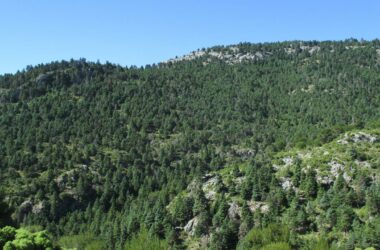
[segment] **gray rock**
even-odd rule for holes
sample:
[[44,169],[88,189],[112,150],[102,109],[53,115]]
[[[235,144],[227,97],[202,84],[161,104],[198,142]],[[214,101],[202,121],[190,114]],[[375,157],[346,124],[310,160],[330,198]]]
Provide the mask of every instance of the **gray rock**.
[[239,186],[241,185],[246,178],[244,177],[246,176],[240,176],[242,177],[238,177],[233,180],[236,185]]
[[345,134],[345,136],[341,139],[337,141],[338,143],[343,144],[347,144],[350,142],[355,143],[364,142],[373,143],[378,142],[378,140],[377,136],[362,132],[359,132],[351,135]]
[[239,220],[241,217],[241,207],[239,207],[239,206],[235,201],[231,203],[229,208],[228,211],[229,218],[233,220]]
[[195,217],[189,221],[188,222],[184,227],[185,228],[183,228],[186,233],[192,236],[196,235],[195,234],[195,229],[197,226],[199,222],[199,219],[196,217]]
[[255,61],[264,59],[267,54],[268,56],[268,53],[262,52],[258,52],[252,53],[248,52],[243,54],[244,53],[239,53],[240,49],[237,47],[231,47],[230,46],[229,51],[216,51],[212,50],[206,51],[195,51],[187,55],[181,56],[182,57],[177,57],[173,59],[168,59],[167,63],[171,62],[172,63],[183,61],[188,61],[207,56],[213,58],[220,60],[224,60],[226,63],[231,64],[235,64],[244,62]]
[[288,191],[295,188],[294,187],[294,186],[290,178],[286,177],[281,177],[280,179],[282,188],[286,191]]
[[32,210],[33,204],[30,200],[27,200],[22,203],[21,204],[19,208],[20,211],[26,212],[30,212]]
[[371,167],[371,164],[367,161],[363,161],[355,160],[355,162],[359,167],[363,168],[367,168],[367,169]]
[[17,217],[21,220],[28,214],[32,211],[33,205],[33,203],[29,200],[24,201],[19,207],[18,212],[18,213]]
[[329,185],[334,181],[332,177],[328,176],[321,176],[317,175],[316,180],[317,182],[322,184]]
[[340,173],[344,171],[345,167],[344,165],[339,163],[336,161],[331,161],[327,164],[332,168],[330,168],[330,172],[333,177],[337,177]]
[[292,157],[288,156],[289,157],[285,157],[281,160],[284,162],[285,166],[287,166],[292,165],[294,161]]
[[268,204],[263,204],[260,208],[261,213],[265,213],[264,214],[269,212],[269,211],[270,208]]
[[235,149],[234,148],[233,153],[236,155],[243,158],[244,159],[249,159],[247,158],[251,157],[255,155],[255,150],[248,148],[238,148],[240,149]]
[[46,203],[45,205],[45,202],[41,201],[39,202],[32,207],[32,213],[35,214],[42,212],[45,207]]
[[359,132],[359,133],[353,135],[352,139],[355,143],[360,142],[368,142],[372,143],[377,142],[377,137],[374,136],[363,132]]
[[343,177],[346,182],[350,182],[352,179],[352,177],[347,174],[349,173],[345,172],[343,173]]
[[264,202],[252,201],[252,200],[248,202],[248,206],[251,212],[258,212],[265,213],[269,212],[269,208],[270,209],[268,204]]
[[320,47],[318,46],[302,46],[300,47],[302,51],[307,51],[311,54],[315,53],[319,51],[320,51]]
[[202,190],[204,191],[206,199],[211,200],[215,200],[215,197],[217,193],[217,191],[220,185],[223,185],[221,178],[219,175],[214,175],[214,176],[208,179],[202,186]]

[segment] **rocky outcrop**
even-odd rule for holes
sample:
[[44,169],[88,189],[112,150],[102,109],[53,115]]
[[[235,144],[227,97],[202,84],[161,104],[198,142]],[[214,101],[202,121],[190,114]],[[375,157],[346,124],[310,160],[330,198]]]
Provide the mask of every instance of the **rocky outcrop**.
[[364,142],[373,143],[378,142],[378,140],[377,136],[373,135],[363,132],[360,132],[349,135],[350,134],[345,134],[345,136],[341,139],[337,141],[338,143],[342,144],[355,143]]
[[54,72],[50,72],[43,74],[39,74],[36,78],[35,80],[38,85],[44,86],[50,82],[51,81],[54,74]]
[[207,175],[203,178],[205,179],[208,178],[206,182],[202,185],[202,189],[205,194],[206,199],[211,200],[215,200],[216,195],[219,189],[223,187],[223,183],[220,176],[218,175]]
[[285,51],[288,55],[298,53],[296,52],[300,50],[302,52],[306,51],[312,54],[316,53],[320,51],[320,47],[318,46],[312,46],[302,45],[298,47],[300,48],[294,48],[293,46],[288,48],[284,48]]
[[293,164],[294,161],[292,157],[284,157],[282,160],[285,165],[285,167]]
[[367,168],[367,169],[371,167],[371,164],[367,161],[363,161],[355,160],[355,164],[358,164],[356,165],[362,168]]
[[234,157],[235,156],[241,157],[244,161],[245,160],[249,158],[254,156],[255,154],[255,150],[248,148],[237,148],[239,149],[234,149],[232,153],[233,153]]
[[228,215],[230,219],[235,220],[239,220],[241,217],[241,208],[235,201],[231,203],[229,208],[228,211]]
[[42,201],[38,202],[37,204],[33,205],[32,209],[32,213],[35,214],[41,213],[45,208],[46,206],[46,202]]
[[330,166],[330,172],[333,177],[336,177],[344,171],[345,167],[343,164],[339,163],[336,161],[332,161],[327,164]]
[[199,221],[198,217],[195,217],[189,221],[188,222],[184,227],[185,228],[183,228],[185,232],[191,236],[194,236],[195,234],[195,230],[199,222]]
[[288,177],[281,177],[280,180],[282,188],[286,191],[288,191],[292,189],[294,189],[294,185],[290,178]]
[[329,172],[322,173],[319,169],[315,169],[316,173],[317,173],[316,177],[316,181],[321,184],[328,185],[332,184],[336,178],[340,175],[342,175],[344,179],[347,183],[351,181],[353,179],[352,178],[349,173],[350,171],[351,173],[352,169],[346,169],[345,165],[336,161],[337,160],[333,160],[327,163],[327,165],[331,167],[330,168]]
[[252,200],[248,202],[248,206],[251,212],[258,212],[265,213],[269,212],[269,205],[267,203],[263,202],[253,201]]
[[209,63],[213,59],[223,60],[228,64],[235,64],[245,62],[252,62],[264,59],[270,53],[260,52],[261,51],[253,52],[240,52],[240,49],[237,47],[230,47],[227,49],[219,51],[211,49],[209,50],[203,50],[193,51],[192,53],[179,57],[174,58],[167,61],[167,63],[174,63],[182,61],[188,61],[193,60],[204,57]]
[[21,215],[26,214],[32,211],[33,205],[33,203],[29,200],[27,200],[22,203],[21,204],[19,207],[19,214]]

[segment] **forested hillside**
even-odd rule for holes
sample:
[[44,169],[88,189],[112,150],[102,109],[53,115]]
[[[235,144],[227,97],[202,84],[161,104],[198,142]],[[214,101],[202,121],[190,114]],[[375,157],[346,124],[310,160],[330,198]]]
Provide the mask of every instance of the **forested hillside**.
[[[380,248],[380,80],[380,41],[359,41],[352,39],[338,42],[291,42],[256,44],[244,43],[232,46],[219,46],[201,50],[157,64],[138,68],[88,62],[84,59],[49,63],[45,65],[31,66],[20,72],[0,76],[0,227],[7,225],[29,228],[32,232],[46,229],[54,244],[48,242],[49,246],[84,249],[329,249]],[[0,248],[7,241],[0,232]],[[46,231],[33,234],[46,236]]]

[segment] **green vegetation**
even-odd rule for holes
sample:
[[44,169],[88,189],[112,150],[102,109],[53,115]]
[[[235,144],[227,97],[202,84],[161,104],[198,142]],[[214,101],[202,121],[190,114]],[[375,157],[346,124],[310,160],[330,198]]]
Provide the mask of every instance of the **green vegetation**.
[[169,248],[168,244],[165,240],[161,240],[154,236],[153,237],[149,236],[148,232],[145,230],[141,230],[128,241],[124,249],[129,250],[165,250]]
[[84,234],[80,234],[82,235],[78,235],[64,236],[59,238],[58,244],[64,249],[76,249],[95,250],[106,249],[105,242],[101,239],[92,235]]
[[51,250],[56,249],[45,231],[41,231],[33,233],[26,230],[22,228],[16,229],[10,226],[6,226],[0,229],[0,248],[7,250],[14,250],[23,249],[27,250],[31,249],[38,250],[46,250],[44,249]]
[[290,241],[290,233],[288,228],[284,226],[280,225],[275,225],[271,224],[266,227],[261,229],[259,228],[254,228],[250,231],[248,233],[240,243],[238,249],[268,249],[266,250],[273,249],[291,249],[289,243],[286,243]]
[[[336,42],[292,42],[255,44],[243,43],[235,46],[207,48],[203,56],[189,60],[126,68],[111,64],[90,63],[83,59],[58,62],[30,67],[17,73],[0,76],[0,227],[5,228],[1,243],[17,249],[32,244],[44,244],[45,248],[54,247],[46,232],[63,248],[102,249],[330,249],[380,248],[380,185],[379,180],[380,157],[380,42],[350,40]],[[209,54],[214,52],[256,55],[255,60],[226,60]],[[33,233],[30,226],[38,226],[47,231]],[[21,229],[11,229],[5,225],[17,226]]]

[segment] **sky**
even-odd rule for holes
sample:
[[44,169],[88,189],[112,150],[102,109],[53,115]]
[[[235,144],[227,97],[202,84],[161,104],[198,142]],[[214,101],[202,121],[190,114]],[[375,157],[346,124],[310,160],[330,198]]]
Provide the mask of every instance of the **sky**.
[[0,0],[0,74],[11,73],[24,69],[28,65],[34,65],[53,61],[85,58],[90,61],[110,62],[124,66],[153,64],[203,48],[218,45],[227,45],[242,42],[271,42],[289,40],[338,40],[353,38],[370,40],[380,38],[380,0],[316,0],[312,1],[298,0],[148,0],[35,0]]

